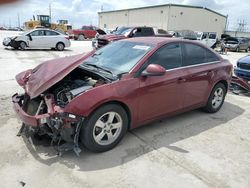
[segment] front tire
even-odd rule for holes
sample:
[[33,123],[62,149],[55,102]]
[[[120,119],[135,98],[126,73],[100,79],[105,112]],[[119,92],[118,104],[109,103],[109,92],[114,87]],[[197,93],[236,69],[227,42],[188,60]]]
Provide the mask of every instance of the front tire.
[[93,152],[104,152],[109,150],[115,147],[121,140],[125,134],[127,130],[128,126],[128,117],[126,112],[120,105],[114,104],[110,104],[103,106],[96,110],[87,120],[82,126],[80,135],[81,141],[87,149]]
[[81,41],[83,41],[85,38],[85,36],[81,34],[78,36],[78,40]]
[[19,46],[21,50],[25,50],[27,46],[25,42],[23,41],[21,41],[19,45]]
[[224,84],[220,83],[219,83],[215,85],[211,93],[210,94],[209,98],[207,102],[207,105],[203,108],[204,110],[205,111],[209,113],[214,113],[220,110],[221,106],[223,105],[226,94],[226,88]]

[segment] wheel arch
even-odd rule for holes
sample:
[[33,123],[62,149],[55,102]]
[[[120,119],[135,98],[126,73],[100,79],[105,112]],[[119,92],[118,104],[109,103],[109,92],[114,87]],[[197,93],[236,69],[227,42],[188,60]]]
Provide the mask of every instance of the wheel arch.
[[15,42],[19,42],[18,43],[20,46],[21,42],[24,42],[27,48],[28,46],[27,42],[23,40],[20,40]]
[[213,90],[213,89],[217,84],[221,83],[225,86],[226,90],[226,94],[229,88],[229,85],[227,81],[224,79],[220,79],[222,80],[219,80],[216,82],[215,83],[213,86],[213,88],[212,86],[206,98],[206,102],[208,100],[210,95]]
[[[57,46],[58,44],[62,44],[64,47],[64,49],[62,51],[64,50],[66,46],[64,42],[60,41],[56,43],[55,48],[57,50],[58,50]],[[61,50],[60,49],[60,51],[61,51]]]
[[64,45],[65,48],[65,43],[62,41],[60,41],[56,43],[55,47],[58,47],[56,46],[60,43]]
[[117,100],[113,100],[111,101],[107,101],[97,106],[91,111],[89,115],[91,116],[95,111],[103,106],[111,104],[116,104],[121,106],[125,111],[128,117],[128,130],[131,129],[132,125],[131,126],[132,120],[132,118],[131,111],[128,106],[128,105],[123,102]]
[[228,84],[229,83],[225,80],[221,80],[217,82],[214,86],[214,88],[217,84],[222,83],[225,87],[227,92],[229,87]]

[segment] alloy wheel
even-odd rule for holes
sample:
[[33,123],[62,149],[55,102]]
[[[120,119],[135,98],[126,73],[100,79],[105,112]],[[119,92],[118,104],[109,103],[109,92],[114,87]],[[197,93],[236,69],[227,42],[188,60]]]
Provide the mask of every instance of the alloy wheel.
[[222,88],[217,88],[214,93],[214,96],[212,100],[212,105],[214,109],[218,108],[222,103],[223,102],[224,92]]
[[61,51],[64,49],[64,45],[62,43],[58,43],[60,44],[57,44],[57,48],[60,52]]
[[121,116],[118,113],[114,112],[107,112],[99,118],[96,122],[94,126],[93,133],[93,137],[96,143],[97,143],[100,145],[108,145],[114,142],[119,136],[121,132],[123,123],[122,120]]

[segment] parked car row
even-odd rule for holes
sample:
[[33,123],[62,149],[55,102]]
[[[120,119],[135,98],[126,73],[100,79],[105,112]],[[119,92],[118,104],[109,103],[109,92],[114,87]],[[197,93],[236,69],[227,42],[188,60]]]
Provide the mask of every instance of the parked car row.
[[247,52],[250,51],[250,39],[246,38],[232,37],[225,35],[223,39],[219,40],[216,32],[201,32],[188,30],[170,31],[166,31],[162,29],[158,29],[153,27],[119,27],[114,30],[110,31],[109,30],[109,34],[102,30],[96,27],[92,26],[84,26],[80,29],[70,30],[69,29],[68,36],[58,31],[43,28],[39,28],[24,33],[18,36],[5,38],[3,42],[3,46],[10,46],[16,49],[35,48],[55,48],[58,50],[64,50],[65,47],[69,47],[70,43],[69,39],[81,40],[88,39],[86,38],[92,39],[92,47],[97,49],[106,45],[111,42],[116,41],[127,38],[150,36],[165,37],[170,37],[193,40],[197,40],[208,47],[215,48],[217,44],[221,44],[221,47],[224,52],[225,47],[229,50],[238,52],[243,50]]
[[167,33],[165,34],[158,34],[153,27],[149,27],[143,26],[145,27],[121,27],[111,34],[103,35],[98,35],[92,42],[92,46],[95,48],[99,48],[104,46],[112,42],[117,41],[122,39],[138,37],[171,37],[173,36]]

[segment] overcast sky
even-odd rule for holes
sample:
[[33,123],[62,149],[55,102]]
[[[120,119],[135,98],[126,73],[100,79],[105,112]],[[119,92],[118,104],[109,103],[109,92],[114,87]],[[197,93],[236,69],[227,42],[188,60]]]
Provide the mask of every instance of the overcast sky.
[[33,15],[42,14],[49,14],[49,5],[51,2],[52,12],[52,21],[55,21],[59,19],[68,19],[71,24],[76,28],[82,25],[98,25],[98,17],[97,12],[99,12],[102,6],[104,11],[120,9],[131,8],[163,4],[170,3],[176,4],[191,5],[203,6],[211,9],[228,16],[228,29],[236,29],[238,25],[237,22],[244,20],[246,23],[246,29],[250,31],[250,0],[239,0],[241,1],[233,0],[173,0],[125,0],[121,1],[113,0],[20,0],[18,3],[5,5],[0,5],[0,25],[10,26],[18,26],[17,16],[19,13],[20,17],[21,23],[32,18]]

